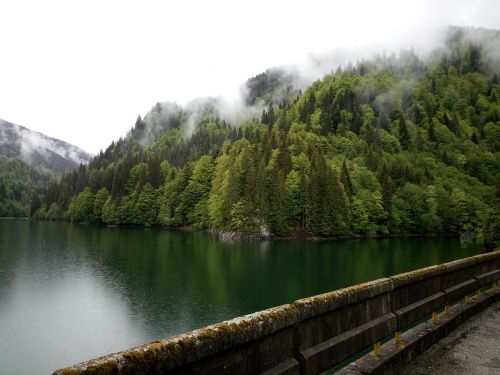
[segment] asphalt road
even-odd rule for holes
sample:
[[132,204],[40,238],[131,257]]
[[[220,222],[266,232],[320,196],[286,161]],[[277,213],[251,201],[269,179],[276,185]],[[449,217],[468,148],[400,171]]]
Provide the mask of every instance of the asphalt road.
[[406,366],[400,375],[467,375],[500,375],[500,302],[497,302],[463,324],[446,337],[434,345]]

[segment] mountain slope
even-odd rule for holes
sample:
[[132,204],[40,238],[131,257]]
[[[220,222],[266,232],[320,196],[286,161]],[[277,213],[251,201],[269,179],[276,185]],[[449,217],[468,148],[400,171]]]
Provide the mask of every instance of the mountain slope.
[[[471,38],[462,30],[453,30],[445,44],[423,61],[410,51],[402,51],[400,55],[366,60],[328,74],[294,95],[281,81],[280,75],[267,74],[256,79],[251,100],[266,101],[277,92],[286,94],[279,103],[270,103],[261,116],[250,118],[237,127],[229,125],[226,118],[209,112],[188,133],[185,112],[180,111],[179,121],[162,123],[164,105],[157,105],[156,116],[138,119],[126,149],[114,148],[112,158],[108,158],[108,150],[94,159],[89,165],[67,175],[47,189],[38,217],[47,217],[51,207],[66,212],[69,219],[78,222],[179,226],[189,225],[223,231],[321,237],[400,233],[460,233],[467,241],[476,236],[490,246],[500,240],[500,88],[497,75],[500,59],[485,47],[492,40],[498,40],[498,32],[485,33],[492,38]],[[152,135],[145,144],[140,142],[143,134]]]
[[49,137],[41,133],[33,131],[29,129],[0,119],[0,155],[21,160],[30,166],[37,169],[40,172],[50,173],[59,175],[74,169],[78,167],[80,163],[87,163],[91,160],[91,155],[75,146],[63,141]]
[[77,168],[82,163],[90,162],[91,155],[73,145],[31,130],[21,126],[0,120],[0,217],[27,217],[30,213],[30,205],[33,200],[33,211],[39,207],[38,193],[42,191],[45,185],[61,175]]

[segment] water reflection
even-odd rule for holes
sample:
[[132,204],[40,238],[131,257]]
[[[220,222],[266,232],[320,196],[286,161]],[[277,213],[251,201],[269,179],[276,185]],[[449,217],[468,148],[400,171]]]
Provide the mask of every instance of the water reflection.
[[0,221],[0,374],[21,374],[45,372],[86,359],[185,331],[211,323],[353,284],[470,255],[475,249],[461,249],[456,238],[352,240],[332,242],[264,241],[221,243],[213,235],[197,232],[171,232],[157,229],[84,227],[61,223],[30,223],[26,221]]

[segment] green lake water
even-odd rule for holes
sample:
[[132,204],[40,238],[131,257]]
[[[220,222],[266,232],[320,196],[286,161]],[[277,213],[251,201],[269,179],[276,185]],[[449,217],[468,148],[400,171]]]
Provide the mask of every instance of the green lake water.
[[477,248],[462,249],[457,238],[396,238],[309,242],[286,240],[222,243],[215,236],[204,232],[181,232],[150,228],[110,228],[72,225],[67,223],[32,222],[21,220],[0,220],[0,375],[47,374],[58,368],[161,338],[191,330],[209,324],[354,284],[476,254]]

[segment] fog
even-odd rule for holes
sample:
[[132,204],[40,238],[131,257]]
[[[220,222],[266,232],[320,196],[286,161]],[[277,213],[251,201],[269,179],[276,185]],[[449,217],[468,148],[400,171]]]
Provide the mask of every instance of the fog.
[[54,166],[59,165],[59,167],[53,167],[65,172],[65,168],[72,168],[82,163],[86,163],[90,160],[91,156],[74,146],[54,138],[50,138],[38,132],[35,132],[21,126],[0,120],[0,155],[19,158],[31,166],[38,167]]
[[346,65],[377,53],[386,54],[412,48],[418,56],[423,56],[441,43],[444,27],[448,25],[477,26],[500,29],[500,3],[496,1],[357,1],[341,2],[307,1],[259,2],[202,1],[164,2],[90,1],[79,3],[60,1],[19,1],[0,4],[0,44],[3,48],[0,63],[0,117],[74,144],[94,154],[124,134],[133,126],[138,113],[144,117],[156,102],[175,102],[184,106],[200,96],[217,97],[221,110],[233,119],[241,114],[241,86],[246,79],[274,66],[292,66],[300,71],[300,86],[331,70],[333,65]]

